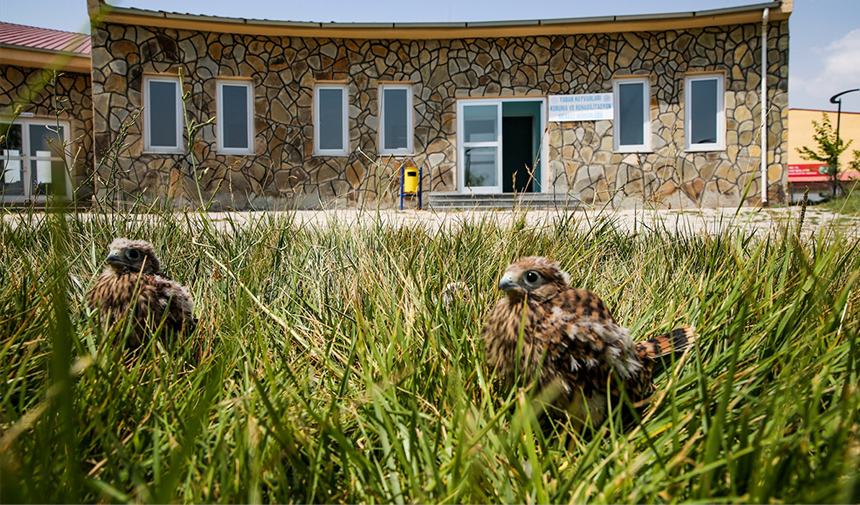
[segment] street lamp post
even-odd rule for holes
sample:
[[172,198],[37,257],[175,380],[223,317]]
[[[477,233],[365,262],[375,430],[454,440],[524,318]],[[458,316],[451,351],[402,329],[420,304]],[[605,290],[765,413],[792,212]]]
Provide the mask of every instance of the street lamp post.
[[837,188],[837,172],[839,164],[838,159],[839,155],[840,139],[839,132],[840,128],[841,108],[842,101],[840,97],[848,93],[860,91],[860,89],[851,89],[849,90],[843,91],[831,97],[830,102],[838,105],[837,117],[836,140],[836,149],[837,149],[835,162],[836,166],[831,168],[833,171],[833,193],[836,194]]

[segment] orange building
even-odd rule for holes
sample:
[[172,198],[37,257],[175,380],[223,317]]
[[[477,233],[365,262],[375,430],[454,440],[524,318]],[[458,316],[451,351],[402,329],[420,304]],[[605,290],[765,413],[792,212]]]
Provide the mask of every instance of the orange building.
[[[826,173],[822,170],[827,165],[816,161],[803,159],[798,150],[805,146],[816,151],[818,146],[814,139],[815,131],[813,121],[821,123],[826,113],[835,130],[837,124],[837,112],[805,109],[789,109],[788,147],[788,177],[790,197],[791,201],[797,201],[801,199],[807,187],[810,189],[810,199],[815,200],[820,199],[819,194],[828,194],[832,192]],[[840,164],[843,171],[840,175],[840,180],[849,180],[860,179],[860,172],[846,169],[849,162],[854,158],[853,152],[860,149],[860,113],[842,112],[839,122],[839,133],[844,142],[850,142],[849,148],[840,158]]]

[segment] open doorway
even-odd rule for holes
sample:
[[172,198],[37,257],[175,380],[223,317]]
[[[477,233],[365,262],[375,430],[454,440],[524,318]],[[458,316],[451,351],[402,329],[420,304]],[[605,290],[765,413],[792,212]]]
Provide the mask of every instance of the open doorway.
[[504,193],[517,192],[540,192],[541,170],[540,147],[541,101],[505,101],[502,105],[502,161],[502,185]]

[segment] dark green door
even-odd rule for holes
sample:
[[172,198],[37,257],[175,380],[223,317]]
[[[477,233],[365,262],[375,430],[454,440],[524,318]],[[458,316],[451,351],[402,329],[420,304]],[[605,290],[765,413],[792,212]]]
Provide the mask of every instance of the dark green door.
[[542,168],[543,162],[540,158],[540,146],[542,129],[541,120],[541,108],[543,102],[536,100],[511,100],[502,102],[502,191],[506,193],[517,192],[541,192]]
[[503,192],[533,192],[532,177],[529,172],[533,172],[535,150],[532,141],[532,134],[534,119],[530,116],[514,116],[512,117],[503,117],[503,130],[504,138],[502,148],[503,170]]

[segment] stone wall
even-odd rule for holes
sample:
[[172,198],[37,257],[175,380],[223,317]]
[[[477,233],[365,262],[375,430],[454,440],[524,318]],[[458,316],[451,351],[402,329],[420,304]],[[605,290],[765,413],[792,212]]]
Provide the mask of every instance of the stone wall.
[[[554,191],[578,191],[587,202],[620,206],[645,201],[687,206],[735,205],[759,165],[758,147],[760,34],[758,24],[660,32],[459,40],[361,40],[239,35],[111,24],[93,30],[93,92],[95,99],[95,141],[99,153],[114,143],[125,124],[128,148],[110,172],[127,193],[170,198],[175,206],[196,202],[199,194],[225,208],[313,207],[322,203],[365,204],[379,199],[392,204],[397,168],[403,163],[425,167],[425,187],[433,191],[456,191],[456,98],[540,95],[611,92],[613,75],[651,75],[652,153],[625,155],[612,153],[612,121],[549,123],[549,180]],[[140,111],[143,73],[183,73],[188,118],[199,124],[215,115],[215,79],[219,76],[241,76],[253,79],[255,91],[255,156],[231,156],[216,153],[215,125],[203,126],[192,151],[182,155],[148,154],[142,148]],[[726,72],[727,150],[718,152],[684,153],[683,85],[686,72],[717,71]],[[769,76],[769,190],[774,199],[782,199],[785,180],[788,62],[788,23],[770,25]],[[415,131],[414,156],[381,156],[377,154],[377,90],[380,82],[412,82],[414,91]],[[349,87],[349,156],[314,156],[312,106],[315,81],[345,81]],[[758,181],[754,181],[749,194],[757,195]]]
[[[615,65],[597,65],[579,77],[586,85],[587,92],[612,92],[612,81],[606,77],[627,67],[632,75],[650,75],[651,91],[652,152],[640,154],[613,153],[613,122],[551,123],[550,128],[550,174],[557,189],[569,188],[590,203],[622,208],[649,202],[677,208],[737,206],[749,184],[746,202],[754,204],[760,200],[761,177],[760,116],[761,37],[759,25],[744,25],[677,32],[623,34],[619,36],[594,36],[577,48],[590,53],[609,52],[608,61],[614,60]],[[787,181],[788,97],[788,22],[770,25],[768,40],[768,169],[767,178],[769,201],[784,201]],[[726,147],[724,151],[686,152],[684,134],[684,79],[688,72],[725,72]]]
[[93,110],[90,75],[65,71],[54,72],[47,70],[2,64],[0,68],[0,116],[7,118],[12,116],[16,107],[20,103],[22,113],[32,113],[34,119],[69,121],[71,128],[69,152],[73,161],[72,173],[74,178],[73,187],[78,188],[77,195],[82,198],[92,194],[92,184],[88,177],[92,173],[93,161]]

